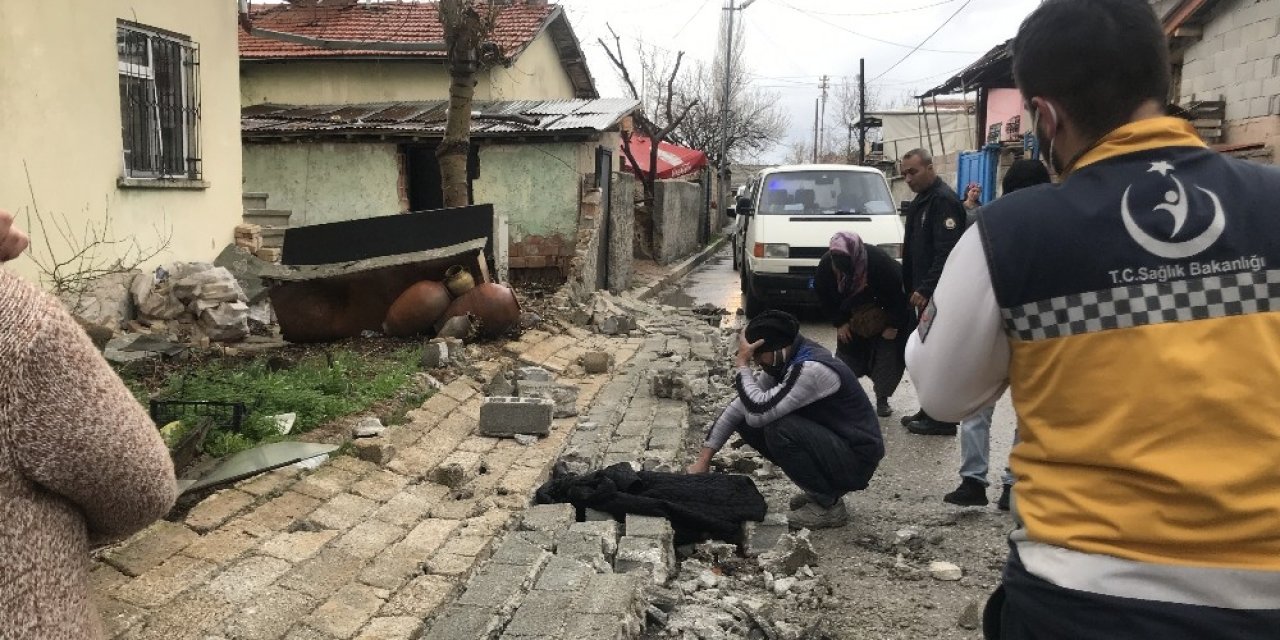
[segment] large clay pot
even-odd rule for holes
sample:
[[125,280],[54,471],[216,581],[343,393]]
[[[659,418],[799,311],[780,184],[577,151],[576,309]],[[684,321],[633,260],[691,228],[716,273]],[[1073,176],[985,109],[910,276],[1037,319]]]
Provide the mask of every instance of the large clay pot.
[[476,320],[478,335],[483,338],[496,338],[515,328],[519,324],[520,308],[513,291],[507,286],[494,283],[483,283],[476,286],[464,295],[453,301],[437,324],[437,328],[450,318],[470,313]]
[[394,337],[405,337],[425,333],[431,330],[450,305],[450,296],[445,286],[438,282],[430,281],[421,281],[411,286],[398,297],[388,310],[383,327],[385,334]]
[[451,267],[446,271],[445,278],[445,284],[449,291],[455,298],[459,298],[466,294],[476,286],[473,276],[459,264]]

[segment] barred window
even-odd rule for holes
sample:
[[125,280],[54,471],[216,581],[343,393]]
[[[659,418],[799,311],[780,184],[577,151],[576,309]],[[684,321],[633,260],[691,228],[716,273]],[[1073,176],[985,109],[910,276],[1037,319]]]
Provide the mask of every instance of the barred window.
[[199,89],[199,48],[185,36],[121,21],[117,28],[118,71],[121,107],[124,169],[126,178],[141,178],[198,180],[202,178],[199,137],[200,104]]

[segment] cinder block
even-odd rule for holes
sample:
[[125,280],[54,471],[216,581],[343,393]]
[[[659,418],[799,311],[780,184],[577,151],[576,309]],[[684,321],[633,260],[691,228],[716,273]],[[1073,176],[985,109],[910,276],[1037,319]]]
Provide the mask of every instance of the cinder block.
[[546,504],[536,505],[524,511],[518,530],[555,533],[569,528],[576,520],[575,511],[572,505],[565,503],[563,504]]
[[661,585],[667,582],[671,574],[671,568],[674,563],[673,552],[669,544],[664,544],[657,539],[628,536],[620,538],[614,566],[617,573],[637,573],[646,577],[655,584]]
[[551,382],[528,380],[520,380],[516,384],[520,398],[530,398],[545,399],[554,402],[553,417],[558,418],[572,417],[578,415],[577,405],[579,392],[579,388],[575,385]]
[[575,523],[569,527],[569,533],[593,536],[600,539],[605,553],[611,556],[615,553],[620,533],[619,522],[609,519]]
[[481,406],[479,427],[482,435],[494,437],[509,437],[517,434],[536,435],[549,435],[555,406],[554,402],[541,398],[489,397],[484,400]]
[[606,352],[588,352],[582,356],[582,364],[587,374],[600,374],[607,373],[611,365],[611,356]]
[[626,516],[625,531],[625,536],[653,539],[668,545],[672,544],[674,534],[670,522],[665,518],[634,515],[630,514]]

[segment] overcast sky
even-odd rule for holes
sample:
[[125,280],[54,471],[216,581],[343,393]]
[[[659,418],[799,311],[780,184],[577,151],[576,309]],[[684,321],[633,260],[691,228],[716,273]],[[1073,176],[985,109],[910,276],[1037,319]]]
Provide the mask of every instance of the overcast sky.
[[[758,0],[735,18],[745,20],[745,62],[757,83],[779,93],[792,122],[788,140],[812,140],[814,99],[820,95],[819,76],[829,75],[836,84],[843,78],[856,79],[859,57],[867,58],[867,77],[882,98],[897,101],[935,86],[1015,34],[1019,24],[1039,3],[1034,0]],[[558,0],[569,12],[572,23],[587,52],[592,72],[604,96],[626,95],[596,38],[608,38],[607,23],[623,37],[627,53],[634,53],[636,40],[671,51],[686,51],[686,57],[711,61],[723,48],[717,35],[726,0]],[[763,160],[780,161],[785,154],[785,142]],[[938,30],[917,52],[911,50]]]

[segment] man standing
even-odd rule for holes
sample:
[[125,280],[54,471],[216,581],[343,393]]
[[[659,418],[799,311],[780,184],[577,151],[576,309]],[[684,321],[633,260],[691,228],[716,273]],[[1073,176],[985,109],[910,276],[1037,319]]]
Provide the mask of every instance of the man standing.
[[1163,116],[1171,81],[1166,36],[1145,0],[1046,0],[1022,25],[1014,43],[1013,72],[1061,185],[1024,190],[989,205],[956,248],[907,355],[923,406],[940,417],[962,417],[989,403],[1010,384],[1022,441],[1013,449],[1013,510],[1022,526],[1014,532],[1002,587],[988,604],[988,638],[1106,638],[1113,639],[1274,638],[1280,623],[1280,399],[1280,223],[1271,206],[1280,199],[1280,171],[1228,158],[1209,150],[1188,121]]
[[[922,148],[907,152],[902,161],[902,173],[910,189],[917,195],[908,207],[903,252],[903,279],[910,297],[910,303],[918,313],[925,309],[941,276],[946,260],[964,230],[967,213],[963,203],[952,189],[937,175],[931,154]],[[902,422],[910,432],[920,435],[956,435],[958,423],[935,420],[923,408],[915,414],[904,417]]]
[[[851,370],[827,349],[799,335],[799,322],[788,313],[770,310],[756,316],[739,337],[735,384],[737,396],[714,423],[698,458],[688,469],[690,473],[706,473],[713,457],[736,430],[745,442],[779,467],[804,491],[791,500],[788,522],[794,528],[816,529],[844,526],[849,520],[842,498],[845,493],[865,489],[885,452],[878,420],[866,395]],[[749,365],[754,361],[764,371],[757,377]]]

